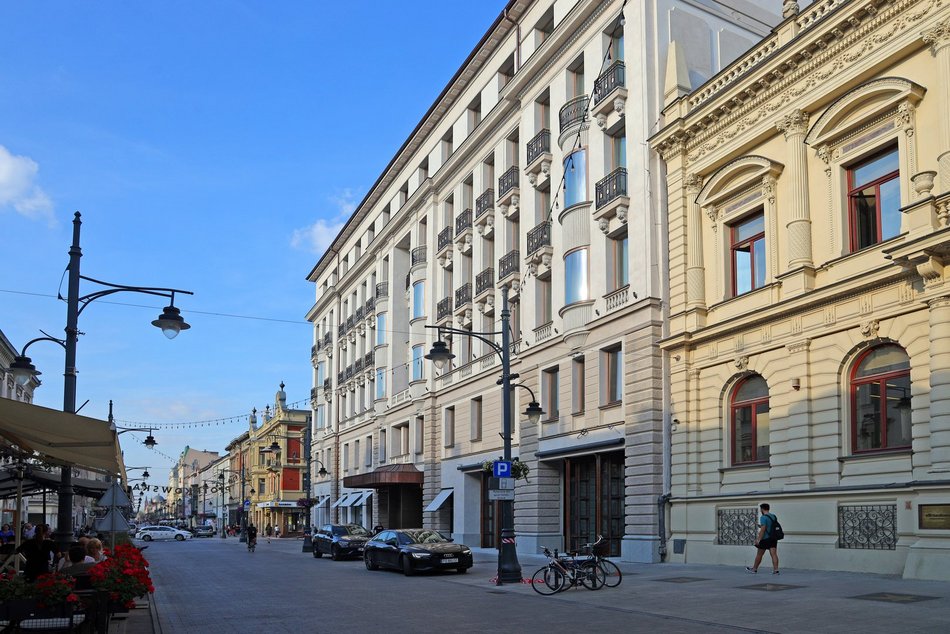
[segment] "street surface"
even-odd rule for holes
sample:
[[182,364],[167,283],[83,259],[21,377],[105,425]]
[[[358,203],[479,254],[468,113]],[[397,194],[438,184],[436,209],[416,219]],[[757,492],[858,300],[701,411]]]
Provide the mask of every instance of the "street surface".
[[[156,589],[154,602],[164,634],[185,633],[301,632],[334,633],[464,632],[468,633],[643,632],[682,633],[779,632],[944,633],[950,622],[950,583],[909,581],[885,576],[788,570],[775,577],[770,574],[749,575],[741,567],[621,564],[625,576],[620,587],[592,592],[579,587],[554,596],[540,596],[527,585],[490,585],[496,565],[491,552],[476,550],[476,565],[466,574],[428,574],[407,578],[395,571],[368,572],[361,561],[336,562],[302,553],[300,539],[259,540],[257,552],[249,554],[236,538],[213,537],[179,542],[151,542],[145,553]],[[520,559],[527,577],[545,561],[535,556]]]

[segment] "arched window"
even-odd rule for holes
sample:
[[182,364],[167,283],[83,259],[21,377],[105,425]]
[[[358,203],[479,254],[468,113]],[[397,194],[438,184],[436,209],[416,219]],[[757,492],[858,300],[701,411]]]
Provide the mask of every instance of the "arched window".
[[733,391],[731,399],[731,419],[733,443],[732,458],[733,465],[757,463],[767,463],[769,458],[769,395],[767,382],[760,376],[754,375],[742,380]]
[[850,379],[850,390],[852,406],[852,445],[854,453],[904,448],[911,447],[911,390],[909,357],[899,345],[888,344],[872,348],[865,352],[857,359]]

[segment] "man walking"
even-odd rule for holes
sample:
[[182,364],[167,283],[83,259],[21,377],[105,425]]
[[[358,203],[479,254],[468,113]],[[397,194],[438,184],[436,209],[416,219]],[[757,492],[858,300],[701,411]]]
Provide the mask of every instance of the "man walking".
[[758,530],[755,542],[755,546],[757,550],[753,565],[745,569],[751,573],[756,573],[766,551],[768,551],[772,561],[773,569],[772,574],[779,575],[779,559],[777,553],[777,541],[774,535],[774,527],[777,521],[776,516],[770,513],[770,505],[767,503],[763,503],[759,506],[761,513],[758,522]]

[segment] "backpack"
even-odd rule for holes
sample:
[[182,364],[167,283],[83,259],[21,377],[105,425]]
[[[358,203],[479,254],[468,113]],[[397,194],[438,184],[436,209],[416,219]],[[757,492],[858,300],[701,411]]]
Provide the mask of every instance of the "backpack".
[[771,525],[769,531],[769,538],[773,539],[777,541],[784,539],[785,535],[782,527],[774,514],[770,513],[766,515],[771,519]]

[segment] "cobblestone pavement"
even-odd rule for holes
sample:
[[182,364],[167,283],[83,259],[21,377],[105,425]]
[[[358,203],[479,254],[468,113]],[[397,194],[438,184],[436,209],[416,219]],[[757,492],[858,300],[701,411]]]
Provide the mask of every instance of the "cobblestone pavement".
[[[619,588],[591,591],[576,589],[545,598],[524,584],[492,586],[496,564],[493,552],[476,550],[476,565],[466,574],[430,574],[407,578],[396,572],[368,572],[360,561],[335,562],[301,552],[301,540],[260,540],[257,552],[249,553],[237,539],[204,538],[182,543],[152,543],[146,553],[156,587],[154,603],[164,633],[317,632],[449,632],[540,631],[659,632],[676,634],[690,632],[841,632],[884,633],[947,632],[950,621],[950,582],[907,581],[887,576],[788,569],[775,578],[770,574],[749,575],[741,567],[661,564],[654,565],[620,564],[625,576]],[[545,562],[541,556],[521,556],[525,577]]]

